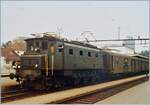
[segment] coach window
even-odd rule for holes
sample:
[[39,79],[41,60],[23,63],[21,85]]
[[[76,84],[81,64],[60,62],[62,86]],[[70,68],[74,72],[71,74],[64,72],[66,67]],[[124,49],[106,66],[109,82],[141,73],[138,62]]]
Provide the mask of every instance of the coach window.
[[91,57],[91,52],[88,52],[88,56]]
[[73,49],[69,49],[69,54],[72,55],[73,55]]
[[42,48],[43,50],[47,50],[48,47],[47,42],[48,41],[43,41],[42,44]]
[[98,53],[95,53],[95,57],[98,57]]
[[80,50],[80,56],[83,56],[83,51]]

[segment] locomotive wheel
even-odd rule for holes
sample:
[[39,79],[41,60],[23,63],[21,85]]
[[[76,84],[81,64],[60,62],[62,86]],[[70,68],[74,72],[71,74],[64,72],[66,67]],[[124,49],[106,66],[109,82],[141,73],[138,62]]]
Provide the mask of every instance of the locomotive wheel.
[[81,84],[80,83],[80,78],[75,78],[74,81],[74,86]]
[[92,77],[91,80],[92,83],[96,83],[96,78],[94,77]]
[[46,90],[47,88],[44,84],[40,83],[36,83],[33,85],[33,89],[38,90]]
[[28,83],[25,79],[22,83],[22,87],[24,88],[31,89],[31,85],[30,87],[31,83],[30,85],[29,82]]

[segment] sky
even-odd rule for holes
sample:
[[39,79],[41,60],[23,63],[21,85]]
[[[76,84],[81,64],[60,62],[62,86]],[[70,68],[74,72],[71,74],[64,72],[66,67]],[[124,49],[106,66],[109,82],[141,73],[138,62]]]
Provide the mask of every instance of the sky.
[[[1,42],[5,42],[13,39],[19,36],[23,36],[30,37],[31,32],[32,33],[55,32],[61,31],[62,35],[67,38],[72,39],[80,38],[81,34],[85,31],[89,31],[93,33],[94,37],[97,39],[114,39],[118,38],[118,27],[120,27],[120,38],[126,38],[126,36],[131,36],[136,39],[139,35],[142,38],[149,37],[149,1],[2,1],[1,4]],[[149,47],[137,46],[136,49],[138,51],[145,49]]]

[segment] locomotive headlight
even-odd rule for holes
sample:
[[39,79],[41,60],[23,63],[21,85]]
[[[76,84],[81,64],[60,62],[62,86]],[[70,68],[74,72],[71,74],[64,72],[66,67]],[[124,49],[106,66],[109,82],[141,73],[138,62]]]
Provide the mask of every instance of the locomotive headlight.
[[16,66],[12,66],[13,69],[16,69]]
[[19,65],[16,67],[20,69],[22,67]]
[[38,66],[38,64],[35,64],[36,69]]

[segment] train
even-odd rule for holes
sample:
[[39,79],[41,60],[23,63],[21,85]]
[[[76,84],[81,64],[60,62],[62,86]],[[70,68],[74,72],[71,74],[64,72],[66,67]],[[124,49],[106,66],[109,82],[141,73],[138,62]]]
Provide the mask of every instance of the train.
[[11,73],[9,78],[14,79],[15,77],[17,81],[23,86],[28,88],[39,89],[46,89],[50,87],[58,87],[71,86],[75,86],[83,84],[89,84],[98,83],[111,80],[116,79],[132,76],[144,74],[148,74],[149,72],[149,61],[148,57],[146,57],[139,55],[128,55],[115,53],[101,49],[96,46],[90,44],[77,41],[70,41],[55,37],[51,35],[45,35],[41,37],[29,38],[25,40],[26,42],[27,48],[24,54],[22,56],[21,54],[21,59],[20,63],[15,66],[16,72],[15,74]]

